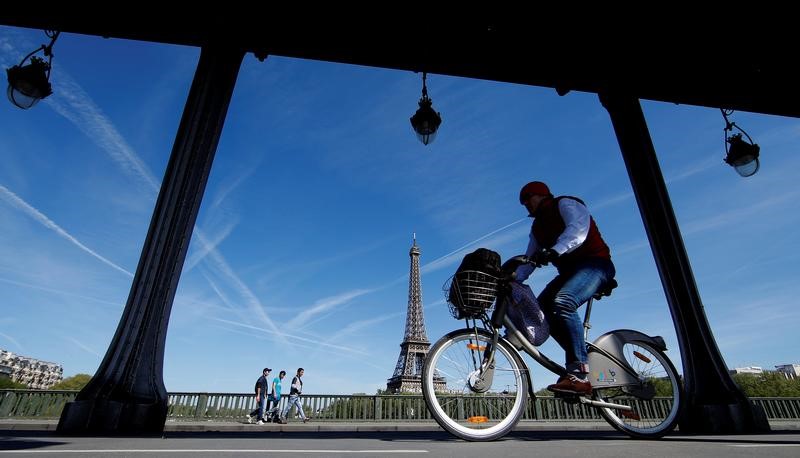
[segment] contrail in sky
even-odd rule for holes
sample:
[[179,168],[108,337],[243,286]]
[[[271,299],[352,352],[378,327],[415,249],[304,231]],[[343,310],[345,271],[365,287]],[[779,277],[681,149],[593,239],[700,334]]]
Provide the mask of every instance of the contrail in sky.
[[132,278],[133,274],[97,253],[83,244],[39,211],[26,202],[4,186],[0,184],[0,196],[11,205],[20,209],[42,225],[52,230],[84,251],[106,264]]

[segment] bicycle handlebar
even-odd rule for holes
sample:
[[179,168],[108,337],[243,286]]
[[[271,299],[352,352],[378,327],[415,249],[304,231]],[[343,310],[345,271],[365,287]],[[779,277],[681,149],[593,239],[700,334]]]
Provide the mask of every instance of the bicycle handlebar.
[[[513,275],[518,267],[522,266],[520,265],[530,264],[536,267],[541,267],[545,264],[534,261],[532,257],[529,257],[525,255],[518,255],[508,259],[501,267],[502,272],[507,275]],[[507,278],[507,280],[514,280],[514,278]]]
[[[503,275],[500,280],[503,285],[500,289],[504,290],[508,288],[508,284],[516,279],[516,269],[520,266],[526,264],[533,263],[531,259],[524,255],[519,255],[508,259],[501,267],[501,271]],[[501,300],[498,299],[496,306],[492,314],[490,321],[495,328],[501,328],[503,325],[503,320],[507,311],[507,301]]]

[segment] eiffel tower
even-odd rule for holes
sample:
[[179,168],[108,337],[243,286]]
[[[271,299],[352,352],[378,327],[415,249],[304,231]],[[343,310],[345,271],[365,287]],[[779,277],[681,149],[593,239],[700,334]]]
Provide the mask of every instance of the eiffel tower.
[[[409,392],[421,393],[422,370],[430,345],[426,334],[423,313],[419,260],[421,251],[416,242],[416,238],[414,233],[412,246],[409,253],[411,260],[409,280],[409,291],[408,308],[406,320],[404,339],[400,345],[401,349],[394,373],[387,383],[387,389],[388,393]],[[443,391],[446,383],[442,379],[436,383],[437,387]]]

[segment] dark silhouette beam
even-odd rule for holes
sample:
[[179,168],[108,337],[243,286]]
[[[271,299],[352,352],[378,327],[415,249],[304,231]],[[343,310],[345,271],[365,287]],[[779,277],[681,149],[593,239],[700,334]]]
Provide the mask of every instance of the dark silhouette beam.
[[166,419],[168,397],[163,381],[163,360],[166,334],[173,301],[196,219],[243,56],[245,51],[223,47],[205,46],[202,51],[185,107],[126,306],[113,339],[99,368],[89,383],[63,411],[58,426],[60,433],[129,434],[161,434]]
[[[309,16],[303,7],[253,6],[233,19],[227,6],[194,12],[188,21],[184,11],[153,13],[149,10],[132,8],[126,14],[97,18],[91,14],[76,14],[76,7],[70,6],[71,15],[52,10],[0,15],[0,24],[91,35],[201,47],[219,41],[259,56],[273,55],[479,79],[554,88],[562,94],[571,91],[600,93],[619,86],[639,99],[800,117],[800,91],[796,90],[800,69],[789,56],[791,50],[779,51],[797,42],[794,23],[782,28],[772,8],[768,16],[769,32],[747,33],[746,38],[730,41],[756,23],[754,9],[748,10],[748,23],[738,13],[727,19],[721,11],[708,20],[657,23],[601,19],[593,15],[548,18],[535,24],[481,11],[464,11],[464,17],[453,22],[451,12],[426,12],[423,21],[416,11],[410,11],[404,21],[402,11],[394,11],[391,19],[364,17],[361,11],[350,11],[338,3],[333,11]],[[281,21],[264,21],[279,16]]]
[[677,334],[682,358],[685,395],[685,402],[679,426],[682,433],[742,433],[770,431],[765,414],[748,400],[731,378],[717,345],[707,320],[655,151],[639,101],[633,96],[605,93],[600,95],[600,100],[609,113],[613,124],[668,302]]

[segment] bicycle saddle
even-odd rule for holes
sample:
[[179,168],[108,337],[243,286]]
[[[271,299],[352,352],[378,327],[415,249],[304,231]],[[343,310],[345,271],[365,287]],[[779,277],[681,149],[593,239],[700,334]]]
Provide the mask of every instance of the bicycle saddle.
[[613,290],[618,286],[618,282],[614,279],[612,279],[603,285],[594,293],[592,297],[598,300],[605,296],[610,296]]

